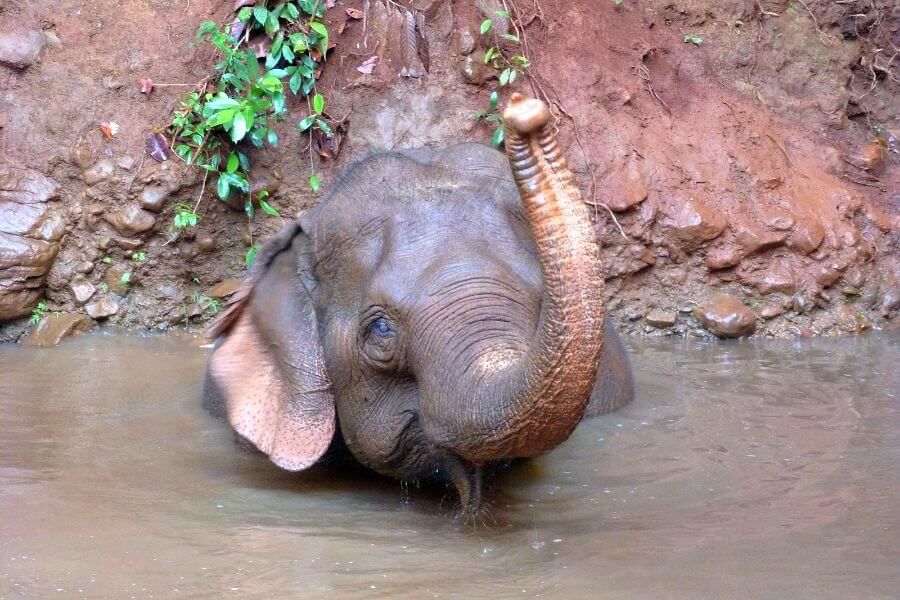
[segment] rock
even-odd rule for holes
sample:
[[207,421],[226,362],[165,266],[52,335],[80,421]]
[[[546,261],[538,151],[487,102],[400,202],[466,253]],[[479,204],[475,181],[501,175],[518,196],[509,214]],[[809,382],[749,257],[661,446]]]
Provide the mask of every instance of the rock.
[[601,183],[599,189],[603,190],[603,198],[613,212],[622,212],[644,201],[648,194],[648,189],[642,161],[636,160],[629,154],[624,163],[611,170]]
[[104,159],[99,161],[92,167],[83,173],[81,175],[87,185],[95,185],[110,178],[116,171],[116,165],[110,159]]
[[24,34],[0,33],[0,64],[16,69],[24,69],[30,66],[37,60],[46,41],[44,35],[37,31],[29,31]]
[[34,329],[24,338],[22,343],[27,346],[33,346],[48,347],[57,345],[62,339],[75,333],[88,330],[92,326],[93,322],[90,318],[83,314],[64,312],[50,315],[45,315]]
[[480,85],[485,81],[483,60],[485,54],[480,50],[466,56],[462,64],[461,71],[466,81],[471,84]]
[[850,333],[857,333],[867,328],[871,327],[871,324],[862,313],[852,306],[853,305],[845,304],[839,307],[836,313],[837,325],[840,330]]
[[132,238],[120,237],[116,236],[111,238],[111,243],[125,250],[130,251],[137,249],[143,245],[143,240],[136,238]]
[[674,326],[678,315],[673,311],[667,311],[656,309],[649,311],[644,320],[650,325],[657,328],[666,328]]
[[796,291],[796,283],[793,271],[789,263],[785,259],[771,263],[769,267],[758,284],[758,288],[761,294],[767,294],[779,292],[790,295]]
[[670,213],[665,223],[669,228],[684,250],[689,251],[695,250],[705,242],[713,240],[723,233],[727,224],[722,212],[711,209],[704,204],[694,199],[675,198],[675,206],[670,207]]
[[115,165],[113,161],[108,159],[104,159],[99,161],[90,168],[82,173],[83,181],[88,185],[94,185],[110,178],[115,173]]
[[130,236],[145,232],[153,228],[155,224],[155,216],[151,213],[142,209],[138,206],[132,204],[121,210],[110,214],[108,213],[104,215],[104,219],[114,227],[121,235]]
[[719,338],[737,338],[751,335],[755,331],[756,319],[754,312],[731,296],[721,294],[713,297],[706,303],[694,309],[694,315],[702,325]]
[[214,237],[206,233],[202,233],[197,236],[196,240],[197,248],[202,252],[210,252],[216,249],[216,242]]
[[87,274],[93,271],[94,267],[93,263],[89,261],[82,261],[77,264],[75,268],[76,272],[83,274]]
[[810,218],[803,218],[797,222],[786,243],[788,247],[796,250],[802,254],[807,255],[815,251],[821,245],[825,235],[825,231],[822,225],[817,221]]
[[37,171],[24,168],[19,168],[0,164],[0,201],[7,201],[25,204],[43,203],[55,197],[58,187],[54,181]]
[[118,167],[124,170],[129,171],[135,166],[136,162],[134,157],[129,155],[125,155],[117,159],[116,163]]
[[159,213],[163,208],[167,199],[171,193],[163,186],[148,186],[143,189],[140,196],[140,204],[142,208],[155,213]]
[[122,82],[109,76],[104,76],[101,80],[103,87],[110,90],[114,90],[118,89],[122,87]]
[[127,269],[119,266],[109,267],[103,277],[103,281],[106,285],[107,289],[121,296],[124,296],[128,293],[129,289],[128,283],[123,283],[122,278],[127,271]]
[[119,309],[118,302],[110,296],[105,295],[87,304],[84,308],[90,316],[95,319],[102,319],[116,314]]
[[743,251],[743,255],[747,256],[757,252],[779,246],[785,242],[787,238],[787,233],[780,231],[773,232],[760,228],[754,226],[744,221],[740,221],[734,225],[735,233],[735,239]]
[[824,288],[831,286],[840,277],[841,273],[835,265],[822,265],[814,270],[814,277],[816,282]]
[[776,317],[784,313],[784,307],[776,305],[770,305],[765,307],[761,310],[760,315],[765,319],[771,319]]
[[74,147],[70,156],[71,161],[81,170],[84,171],[94,164],[94,156],[92,148],[85,142]]
[[204,292],[205,295],[211,298],[225,298],[230,296],[236,292],[243,284],[243,280],[237,279],[226,279],[211,287]]
[[93,296],[96,291],[96,287],[84,278],[85,277],[78,275],[70,283],[69,287],[73,296],[78,304],[84,304]]
[[55,241],[61,238],[65,228],[65,221],[61,213],[56,209],[44,204],[22,204],[0,200],[0,232],[17,235],[33,237],[50,241]]
[[884,163],[885,152],[885,148],[880,142],[871,142],[865,146],[856,154],[845,156],[844,159],[850,164],[862,170],[870,172],[878,172]]
[[723,246],[719,246],[709,249],[707,253],[706,265],[709,270],[720,270],[736,266],[743,259],[743,254],[735,247],[731,244]]
[[467,56],[475,50],[477,42],[476,38],[470,30],[466,29],[463,29],[458,32],[457,41],[457,49],[459,54]]

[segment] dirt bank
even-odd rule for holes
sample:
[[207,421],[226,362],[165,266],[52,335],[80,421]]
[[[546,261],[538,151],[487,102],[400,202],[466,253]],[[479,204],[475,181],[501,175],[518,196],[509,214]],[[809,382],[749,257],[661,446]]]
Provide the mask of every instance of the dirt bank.
[[[612,314],[626,333],[783,336],[847,332],[892,325],[900,303],[898,123],[896,50],[900,45],[900,10],[885,2],[750,2],[547,0],[506,4],[523,40],[511,52],[522,50],[533,63],[525,76],[501,90],[503,96],[517,88],[555,102],[564,148],[596,213]],[[145,152],[148,134],[165,130],[180,97],[208,75],[216,58],[208,46],[189,46],[202,20],[230,21],[233,3],[214,0],[173,1],[11,0],[0,9],[0,339],[19,339],[36,303],[43,298],[48,322],[54,311],[90,315],[47,324],[52,337],[100,321],[139,329],[200,328],[243,274],[248,246],[280,227],[282,219],[258,216],[253,220],[219,202],[207,186],[199,205],[200,225],[176,237],[168,232],[175,203],[195,204],[201,193],[203,176],[173,158],[159,163]],[[413,55],[402,45],[394,3],[337,1],[324,15],[335,44],[317,84],[329,100],[328,113],[346,126],[332,158],[312,157],[326,190],[343,166],[373,150],[491,139],[489,126],[472,118],[498,86],[496,72],[482,63],[487,43],[478,26],[500,2],[405,1],[422,36]],[[286,216],[317,202],[309,187],[309,139],[293,127],[307,113],[307,101],[290,97],[290,118],[277,126],[281,140],[276,150],[253,151],[253,179],[274,191],[269,202]],[[381,58],[369,75],[359,69],[373,54]],[[149,95],[140,92],[141,78],[157,83]],[[111,123],[119,130],[108,138],[99,125]],[[511,25],[499,18],[493,31]]]

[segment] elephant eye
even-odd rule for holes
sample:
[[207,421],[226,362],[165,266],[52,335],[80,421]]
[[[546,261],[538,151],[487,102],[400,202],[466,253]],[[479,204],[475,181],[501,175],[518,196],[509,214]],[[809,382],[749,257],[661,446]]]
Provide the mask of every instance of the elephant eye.
[[386,337],[393,336],[396,332],[387,319],[383,317],[379,317],[370,323],[369,328],[371,334],[381,337]]

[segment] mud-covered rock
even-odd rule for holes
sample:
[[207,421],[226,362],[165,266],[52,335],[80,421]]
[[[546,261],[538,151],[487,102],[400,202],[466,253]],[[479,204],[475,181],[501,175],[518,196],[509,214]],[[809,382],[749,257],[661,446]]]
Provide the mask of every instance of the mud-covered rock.
[[789,261],[783,260],[774,261],[764,273],[758,283],[758,288],[761,294],[769,294],[778,292],[790,295],[796,291],[797,285],[794,273]]
[[243,281],[239,279],[227,279],[211,287],[204,292],[205,295],[211,298],[227,298],[236,292],[242,286]]
[[668,217],[665,223],[674,238],[685,250],[690,251],[697,249],[705,242],[711,241],[721,235],[727,224],[721,211],[717,211],[694,199],[677,198],[668,210]]
[[85,310],[92,318],[97,319],[107,318],[116,314],[119,310],[119,304],[114,298],[109,295],[104,295],[92,301],[85,306]]
[[93,296],[96,291],[95,286],[82,276],[77,276],[71,280],[70,285],[69,285],[72,295],[78,304],[84,304]]
[[660,328],[668,328],[675,325],[677,318],[677,312],[655,309],[649,312],[645,317],[647,324],[653,327]]
[[37,31],[30,31],[23,33],[0,33],[0,64],[16,69],[24,69],[32,65],[38,58],[46,42],[44,35]]
[[170,194],[169,190],[163,186],[147,186],[141,191],[140,198],[140,204],[143,209],[156,213],[160,212],[164,207],[167,200]]
[[83,172],[82,176],[85,183],[90,186],[95,185],[112,177],[115,172],[115,165],[113,161],[108,159],[104,159],[99,161],[87,170]]
[[91,328],[93,322],[87,315],[76,313],[63,312],[55,314],[46,315],[41,319],[37,326],[30,331],[22,341],[23,345],[47,347],[57,345],[63,338]]
[[732,296],[720,294],[712,297],[709,301],[694,309],[694,315],[700,323],[716,336],[722,338],[737,338],[752,335],[756,326],[756,318],[754,312]]
[[149,231],[155,225],[156,219],[155,215],[143,209],[139,206],[132,204],[120,210],[110,213],[104,214],[104,219],[120,233],[126,236],[131,236]]
[[41,173],[32,169],[16,167],[11,165],[0,164],[0,201],[8,201],[23,204],[32,204],[46,202],[56,196],[58,185],[53,180]]
[[120,266],[113,266],[107,270],[103,277],[103,282],[106,286],[107,289],[121,296],[125,296],[129,291],[128,281],[122,281],[128,278],[124,275],[129,271],[125,268]]

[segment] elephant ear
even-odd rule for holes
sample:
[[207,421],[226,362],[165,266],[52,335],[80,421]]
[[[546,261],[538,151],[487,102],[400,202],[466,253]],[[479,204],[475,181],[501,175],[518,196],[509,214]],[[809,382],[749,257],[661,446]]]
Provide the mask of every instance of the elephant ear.
[[315,463],[327,450],[335,432],[335,408],[333,392],[324,361],[313,302],[309,291],[314,283],[309,265],[310,241],[296,220],[286,227],[260,249],[248,278],[210,328],[210,337],[220,336],[209,362],[208,375],[223,398],[228,421],[237,433],[251,442],[281,468],[294,471],[305,469]]

